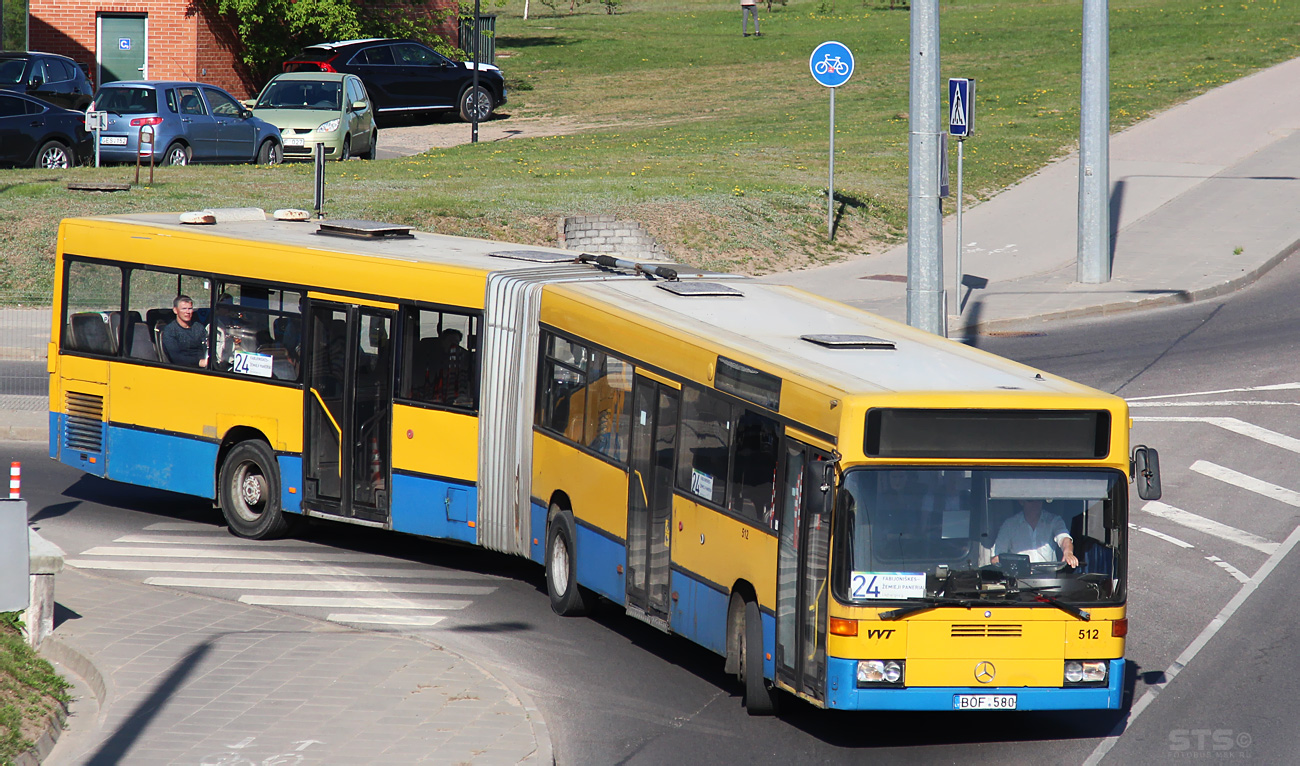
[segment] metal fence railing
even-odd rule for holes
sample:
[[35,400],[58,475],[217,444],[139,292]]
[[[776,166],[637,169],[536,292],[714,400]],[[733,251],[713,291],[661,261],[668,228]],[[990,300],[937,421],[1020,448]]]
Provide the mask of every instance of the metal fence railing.
[[0,291],[0,400],[0,409],[24,409],[45,410],[48,391],[47,354],[51,323],[51,308],[48,294],[37,297],[10,291]]
[[[497,16],[493,14],[479,14],[479,42],[480,48],[479,59],[481,63],[495,64],[495,32]],[[473,18],[461,18],[459,34],[460,46],[468,58],[473,56],[474,22]]]

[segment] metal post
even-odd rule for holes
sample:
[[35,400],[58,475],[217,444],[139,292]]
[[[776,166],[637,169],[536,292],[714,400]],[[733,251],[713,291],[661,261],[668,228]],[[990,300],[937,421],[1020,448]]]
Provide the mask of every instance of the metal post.
[[939,72],[939,0],[913,0],[910,11],[910,105],[907,319],[909,325],[940,335],[946,335],[946,312],[943,298],[942,275],[942,219],[939,186],[940,85]]
[[313,155],[314,163],[314,210],[318,219],[323,218],[324,187],[325,166],[324,145],[318,142],[314,147]]
[[471,114],[472,132],[471,143],[477,143],[479,136],[478,114],[480,46],[481,37],[480,22],[480,0],[475,0],[474,8],[473,41],[473,65],[471,95]]
[[1080,138],[1077,279],[1080,283],[1099,284],[1111,280],[1110,246],[1109,175],[1108,132],[1109,128],[1108,17],[1108,0],[1083,0],[1081,115]]
[[955,221],[956,233],[956,249],[954,291],[954,306],[953,315],[958,317],[962,314],[961,295],[963,270],[962,266],[963,244],[962,218],[963,210],[963,188],[964,138],[958,138],[957,182],[956,201],[956,217]]
[[828,88],[830,97],[829,118],[829,167],[828,190],[828,239],[833,239],[834,229],[834,178],[835,156],[834,148],[835,144],[835,88]]

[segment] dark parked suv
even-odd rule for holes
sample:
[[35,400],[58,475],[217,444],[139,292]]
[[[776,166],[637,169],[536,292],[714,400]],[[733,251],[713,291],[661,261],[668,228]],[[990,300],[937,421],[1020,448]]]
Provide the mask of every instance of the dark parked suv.
[[437,110],[456,110],[464,120],[470,121],[475,110],[479,121],[487,120],[493,110],[506,102],[506,92],[503,75],[497,66],[479,63],[479,91],[472,94],[473,66],[471,62],[455,62],[416,40],[368,39],[313,45],[283,64],[284,72],[317,71],[351,73],[361,78],[380,116],[391,117],[407,113]]
[[85,111],[92,99],[93,89],[84,71],[70,58],[54,54],[20,51],[0,51],[0,90],[17,91],[64,108]]

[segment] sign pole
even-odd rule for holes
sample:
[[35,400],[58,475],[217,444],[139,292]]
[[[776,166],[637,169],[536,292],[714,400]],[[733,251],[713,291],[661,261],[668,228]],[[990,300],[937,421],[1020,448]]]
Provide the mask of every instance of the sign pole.
[[954,304],[953,315],[960,317],[962,309],[961,300],[961,291],[963,276],[962,266],[963,244],[962,223],[963,199],[964,137],[958,139],[957,185],[956,202],[956,250]]
[[833,239],[834,229],[835,97],[835,89],[847,82],[853,71],[854,61],[851,51],[841,43],[834,41],[828,41],[818,45],[810,57],[809,64],[810,72],[817,83],[829,88],[829,151],[828,200],[828,240]]
[[834,171],[835,155],[834,151],[835,139],[835,88],[828,88],[830,96],[829,107],[829,155],[828,202],[828,239],[833,239],[834,231]]

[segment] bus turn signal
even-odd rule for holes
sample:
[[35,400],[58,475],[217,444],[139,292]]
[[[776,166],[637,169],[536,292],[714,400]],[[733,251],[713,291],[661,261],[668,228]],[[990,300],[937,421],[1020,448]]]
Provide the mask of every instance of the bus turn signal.
[[847,636],[858,636],[858,621],[856,620],[837,618],[831,617],[829,621],[829,632],[834,635]]

